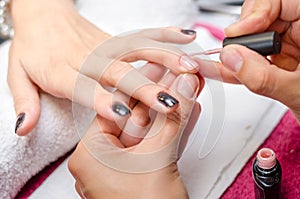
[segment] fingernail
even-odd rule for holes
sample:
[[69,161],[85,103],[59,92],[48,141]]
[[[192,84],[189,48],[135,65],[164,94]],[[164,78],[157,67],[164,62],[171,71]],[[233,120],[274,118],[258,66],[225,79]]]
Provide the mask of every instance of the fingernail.
[[127,107],[120,103],[116,103],[112,105],[112,108],[113,112],[114,112],[121,116],[125,116],[131,113],[131,112]]
[[15,126],[15,132],[17,135],[18,130],[22,125],[25,119],[25,113],[20,113],[17,118]]
[[241,68],[243,64],[243,58],[239,52],[233,48],[226,48],[226,47],[222,50],[221,55],[221,59],[223,64],[228,68],[234,72],[238,72]]
[[183,34],[190,35],[195,35],[196,33],[196,31],[189,29],[181,29],[181,31]]
[[198,66],[197,62],[196,62],[188,56],[186,55],[182,55],[184,56],[181,56],[179,63],[180,61],[180,65],[184,66],[186,69],[191,70],[192,70],[198,67]]
[[184,75],[180,75],[179,78],[177,85],[177,92],[179,93],[186,98],[195,98],[196,95],[199,87],[199,82],[198,78],[194,75],[190,74],[182,74]]
[[160,92],[157,97],[158,101],[163,104],[167,107],[171,108],[172,107],[178,104],[179,103],[178,100],[166,93],[162,92]]

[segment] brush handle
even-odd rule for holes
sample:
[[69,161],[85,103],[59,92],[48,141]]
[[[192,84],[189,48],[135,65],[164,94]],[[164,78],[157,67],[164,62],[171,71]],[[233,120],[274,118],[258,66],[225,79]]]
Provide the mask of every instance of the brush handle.
[[279,54],[281,50],[281,41],[279,33],[275,31],[271,32],[268,32],[256,34],[247,35],[243,36],[235,37],[230,38],[230,37],[224,39],[223,42],[223,47],[224,47],[231,44],[237,44],[245,46],[251,49],[264,56],[272,55],[275,54]]

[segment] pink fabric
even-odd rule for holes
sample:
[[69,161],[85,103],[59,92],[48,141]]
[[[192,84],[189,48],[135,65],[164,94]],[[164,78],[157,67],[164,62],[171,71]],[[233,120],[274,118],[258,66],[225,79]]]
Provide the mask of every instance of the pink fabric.
[[27,199],[46,179],[66,158],[72,153],[70,152],[64,156],[59,158],[58,160],[47,166],[39,173],[35,176],[32,177],[20,191],[18,195],[17,195],[15,199]]
[[[261,147],[267,147],[271,148],[275,151],[276,155],[280,162],[283,170],[282,189],[281,198],[286,199],[293,199],[300,198],[300,128],[291,112],[287,112],[275,129]],[[231,199],[233,198],[254,199],[254,187],[251,170],[252,163],[257,153],[255,153],[248,162],[237,177],[233,184],[229,187],[223,195],[221,199]],[[67,156],[67,155],[48,166],[41,172],[34,177],[25,185],[16,198],[19,199],[27,199],[32,194],[34,190],[40,186],[43,182],[61,163]]]
[[[281,164],[282,168],[282,176],[281,197],[279,198],[286,199],[295,199],[300,198],[300,128],[291,112],[287,112],[280,122],[266,141],[262,144],[261,148],[266,147],[272,148],[275,152],[278,159]],[[234,198],[253,199],[254,197],[254,183],[252,179],[252,164],[255,157],[257,153],[255,153],[248,162],[237,177],[233,184],[229,187],[225,193],[223,194],[222,199],[230,199]]]

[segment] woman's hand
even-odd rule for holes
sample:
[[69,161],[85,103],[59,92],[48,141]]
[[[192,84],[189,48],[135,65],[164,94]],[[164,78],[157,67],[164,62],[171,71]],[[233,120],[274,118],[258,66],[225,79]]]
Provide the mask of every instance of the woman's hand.
[[[18,117],[16,125],[16,134],[25,136],[36,124],[40,115],[39,92],[42,91],[61,98],[66,98],[94,109],[102,116],[108,118],[113,118],[116,113],[112,110],[111,93],[104,89],[103,86],[117,87],[122,78],[133,69],[127,62],[141,59],[161,64],[169,68],[176,73],[185,72],[196,72],[194,63],[187,58],[179,60],[183,53],[174,47],[169,47],[162,42],[182,43],[190,43],[195,37],[194,31],[181,31],[177,28],[143,31],[130,36],[108,40],[112,37],[91,24],[78,14],[71,0],[14,0],[11,5],[11,9],[15,33],[10,50],[8,80],[14,100],[15,108]],[[132,94],[127,88],[127,94],[131,94],[136,98],[151,106],[160,107],[161,111],[170,112],[177,108],[175,103],[172,108],[165,106],[156,99],[158,94],[164,92],[164,88],[156,84],[142,88]],[[92,82],[97,84],[94,100],[84,99],[86,96],[76,94],[78,79],[82,79],[86,82]],[[105,41],[105,46],[97,56],[102,62],[92,68],[85,69],[81,67],[87,57],[98,45]],[[135,47],[142,47],[143,43],[148,47],[155,47],[162,48],[162,50],[144,50],[136,51],[132,47],[130,42],[141,43]],[[147,96],[143,95],[144,90],[150,90],[154,91]],[[123,83],[121,90],[129,87]],[[128,54],[120,59],[120,57],[124,52]],[[130,76],[133,80],[138,77]],[[136,52],[127,53],[131,50]],[[126,104],[122,105],[126,108]]]
[[225,29],[226,36],[230,37],[275,30],[280,33],[282,41],[282,50],[280,54],[271,56],[269,60],[255,52],[248,49],[242,46],[236,45],[231,45],[224,48],[221,53],[220,57],[223,64],[215,63],[217,67],[210,68],[219,68],[218,73],[215,71],[210,73],[206,70],[206,76],[216,77],[219,73],[222,80],[226,82],[241,83],[245,85],[252,91],[258,94],[272,98],[281,102],[287,106],[293,111],[299,122],[300,122],[300,57],[300,11],[300,2],[292,0],[245,0],[242,10],[241,17],[239,21]]
[[198,118],[200,111],[200,105],[194,101],[203,87],[203,80],[201,77],[200,82],[196,75],[188,74],[182,74],[177,77],[174,74],[170,73],[163,77],[161,75],[161,67],[157,66],[149,72],[149,65],[145,65],[142,69],[141,73],[155,82],[160,79],[159,83],[170,88],[170,90],[179,102],[179,107],[176,111],[166,114],[150,112],[147,114],[152,115],[151,121],[139,123],[143,120],[147,106],[141,103],[137,103],[132,109],[131,117],[124,123],[112,122],[98,115],[88,131],[81,140],[69,161],[69,168],[76,181],[76,189],[82,198],[103,198],[120,199],[128,198],[132,199],[145,198],[183,199],[189,197],[178,172],[176,163],[182,152],[189,136]]

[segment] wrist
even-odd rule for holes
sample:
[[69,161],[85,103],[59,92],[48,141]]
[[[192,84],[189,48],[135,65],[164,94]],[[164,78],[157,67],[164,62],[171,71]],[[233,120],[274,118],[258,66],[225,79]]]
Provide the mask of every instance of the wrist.
[[26,24],[27,21],[45,16],[54,16],[60,14],[58,13],[63,13],[67,14],[68,13],[72,14],[72,11],[76,13],[76,9],[73,0],[50,0],[52,1],[46,0],[11,0],[10,7],[9,7],[11,15],[12,21],[14,27],[20,24]]
[[[124,173],[117,171],[109,172],[111,178],[118,177],[114,180],[101,182],[92,182],[88,180],[84,187],[85,192],[84,195],[88,198],[100,198],[121,199],[125,198],[136,199],[161,199],[159,198],[168,199],[189,199],[188,195],[184,185],[180,177],[177,169],[177,165],[175,163],[160,170],[144,174],[132,174]],[[127,186],[122,186],[123,182]],[[116,180],[119,179],[116,184]],[[103,186],[99,186],[100,183]],[[95,183],[97,184],[95,187]]]

